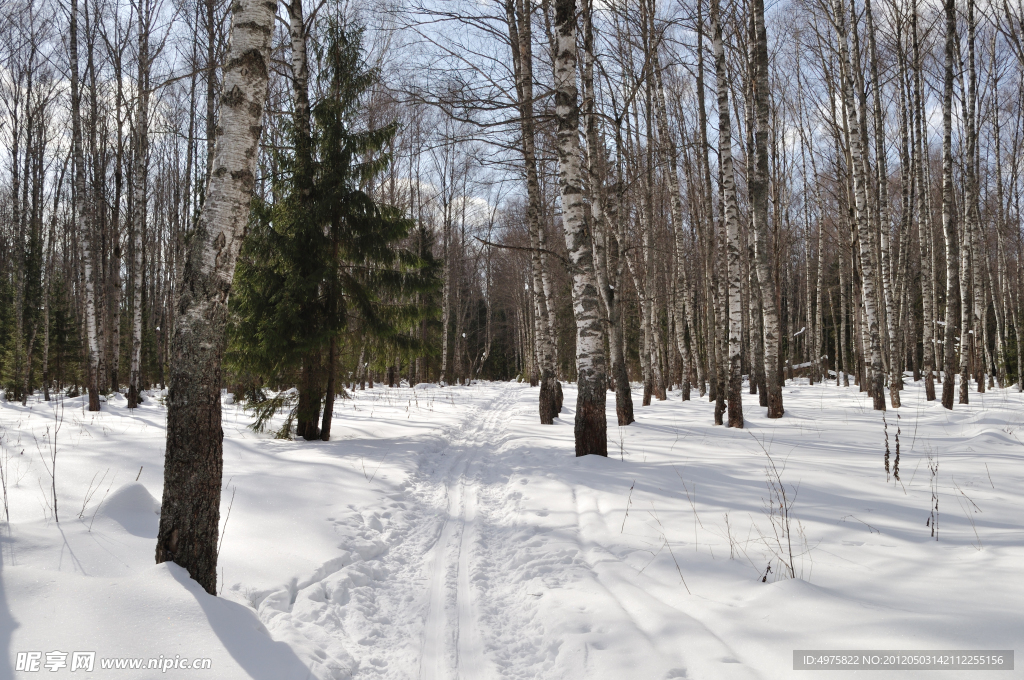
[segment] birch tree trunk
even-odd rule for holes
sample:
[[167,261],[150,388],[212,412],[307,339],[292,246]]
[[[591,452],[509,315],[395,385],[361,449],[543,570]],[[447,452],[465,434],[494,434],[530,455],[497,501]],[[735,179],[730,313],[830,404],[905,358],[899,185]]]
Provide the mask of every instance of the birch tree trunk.
[[[622,427],[635,421],[631,393],[624,359],[621,304],[615,288],[622,279],[622,260],[618,252],[618,234],[611,234],[612,225],[618,222],[619,189],[621,185],[618,181],[613,191],[615,198],[609,202],[606,188],[607,172],[606,156],[595,110],[592,0],[584,0],[584,66],[582,79],[588,167],[588,185],[591,191],[591,205],[593,244],[596,278],[607,318],[609,361],[616,397],[617,424]],[[621,135],[617,135],[617,148],[621,150]]]
[[942,178],[942,220],[946,259],[946,304],[943,349],[943,376],[942,405],[948,409],[953,409],[955,348],[956,302],[959,290],[959,280],[956,227],[954,223],[953,204],[952,109],[956,31],[956,13],[954,0],[943,0],[946,22],[944,76],[944,86],[942,103],[943,121]]
[[880,237],[879,250],[883,308],[886,326],[887,350],[889,366],[890,401],[893,408],[899,408],[901,404],[900,391],[902,387],[902,365],[897,348],[893,294],[890,238],[887,157],[885,149],[885,131],[882,110],[882,85],[879,76],[874,23],[870,0],[865,0],[865,14],[867,25],[871,79],[874,87],[873,108],[876,166],[876,229]]
[[187,249],[170,360],[164,487],[156,549],[156,562],[173,561],[183,567],[208,593],[216,594],[217,543],[223,463],[223,437],[220,400],[221,364],[225,341],[227,306],[235,265],[248,217],[268,82],[271,37],[277,3],[239,0],[232,5],[232,28],[226,61],[213,165],[206,198]]
[[78,231],[82,277],[85,290],[84,310],[86,325],[87,383],[89,394],[89,411],[99,411],[99,347],[96,322],[96,308],[93,265],[93,242],[92,219],[85,188],[85,165],[82,136],[81,107],[81,85],[79,77],[78,46],[78,0],[71,0],[69,36],[72,112],[72,150],[74,163],[75,201],[75,224]]
[[563,227],[573,276],[573,303],[577,329],[577,378],[578,396],[574,431],[577,456],[592,454],[607,456],[607,428],[605,414],[606,388],[604,343],[590,232],[586,223],[585,205],[583,199],[579,133],[579,106],[577,97],[576,18],[576,0],[556,0],[554,28],[555,40],[554,73],[558,168]]
[[[980,179],[978,160],[978,138],[979,132],[977,82],[975,53],[976,44],[975,5],[974,0],[967,0],[968,26],[968,62],[967,73],[968,81],[963,104],[967,141],[967,152],[964,165],[967,177],[964,200],[965,229],[964,242],[970,247],[961,259],[968,262],[969,269],[961,275],[963,319],[961,333],[961,353],[974,358],[978,392],[985,392],[986,363],[983,355],[987,350],[987,343],[981,345],[982,352],[978,352],[979,344],[988,333],[983,331],[979,316],[985,318],[986,309],[982,271],[988,265],[981,255],[983,251],[979,205]],[[961,371],[960,403],[968,403],[969,371],[970,365],[961,358]],[[970,279],[973,298],[968,297],[966,281]]]
[[921,53],[918,26],[917,5],[915,1],[911,14],[912,47],[913,51],[913,117],[912,130],[914,138],[913,151],[914,178],[916,190],[916,209],[918,216],[918,235],[920,250],[921,289],[922,295],[922,359],[927,401],[935,401],[934,373],[936,366],[936,301],[933,292],[935,287],[934,260],[934,240],[928,196],[930,190],[926,178],[925,170],[929,155],[927,136],[925,132]]
[[[685,258],[686,241],[681,190],[679,186],[676,145],[669,128],[667,114],[667,98],[662,79],[659,55],[657,51],[654,55],[654,71],[657,93],[654,101],[657,116],[660,145],[661,161],[666,167],[669,188],[675,262],[675,274],[673,282],[676,294],[673,312],[676,328],[675,334],[677,347],[683,360],[683,377],[681,386],[684,400],[690,400],[690,384],[689,380],[690,350],[686,345],[685,328],[693,329],[693,296]],[[691,340],[696,334],[691,333]]]
[[856,212],[855,217],[860,255],[862,298],[866,327],[862,330],[867,336],[868,350],[871,364],[866,377],[871,383],[871,390],[875,410],[885,410],[883,369],[881,356],[877,290],[875,286],[875,272],[872,234],[868,219],[867,190],[867,176],[860,122],[862,116],[858,115],[859,99],[855,98],[852,91],[854,62],[850,59],[842,0],[834,0],[836,26],[838,34],[842,76],[842,93],[845,104],[850,143],[851,169],[853,180]]
[[146,219],[148,175],[148,143],[149,63],[148,4],[140,1],[138,11],[138,70],[137,75],[138,103],[135,154],[133,171],[134,179],[133,217],[132,318],[132,347],[127,407],[134,410],[140,402],[141,374],[143,265],[143,233]]
[[[443,387],[446,383],[448,371],[449,344],[451,313],[451,287],[452,269],[450,261],[451,239],[451,230],[450,201],[446,201],[443,219],[442,252],[443,257],[442,276],[443,280],[442,289],[442,312],[441,316],[442,332],[441,363],[439,383]],[[533,383],[533,378],[531,374],[531,386]]]
[[[1011,298],[1008,290],[1003,229],[1005,225],[1003,171],[1001,155],[1001,130],[999,108],[999,78],[997,69],[992,70],[993,121],[993,136],[995,161],[996,205],[996,279],[993,283],[993,301],[997,314],[997,368],[1001,388],[1007,386],[1007,374],[1006,353],[1004,343],[1009,316],[1006,311],[1008,302]],[[995,34],[993,34],[992,52],[995,53]]]
[[521,125],[521,142],[527,186],[527,219],[531,245],[532,298],[537,322],[541,327],[536,335],[540,352],[541,374],[539,407],[540,423],[552,425],[561,407],[556,395],[560,390],[555,372],[554,350],[544,285],[541,228],[541,214],[542,198],[538,176],[536,155],[532,52],[532,0],[506,0],[506,17],[508,24]]
[[[710,169],[710,148],[707,132],[707,111],[705,97],[704,66],[704,25],[702,13],[702,2],[697,2],[697,49],[698,65],[696,82],[698,109],[698,130],[700,137],[699,167],[702,176],[704,213],[706,218],[708,233],[714,234],[714,222],[712,184]],[[707,388],[706,363],[700,356],[698,351],[696,357],[698,386],[700,396],[704,396]],[[706,344],[706,356],[710,362],[712,354],[710,344]],[[690,323],[691,340],[696,337],[694,324]],[[692,292],[688,292],[687,302],[692,306],[693,298]],[[707,288],[708,273],[705,268],[704,279]],[[705,333],[706,337],[711,338],[710,333]],[[707,243],[709,239],[702,239]],[[753,384],[753,370],[751,376]],[[714,329],[712,325],[708,330]]]
[[755,123],[753,164],[748,171],[748,180],[754,241],[754,252],[758,282],[761,287],[764,347],[764,364],[769,418],[780,418],[784,413],[782,389],[779,379],[779,362],[780,340],[779,313],[776,301],[774,275],[769,261],[768,216],[768,188],[769,160],[768,156],[769,116],[768,50],[764,16],[764,0],[751,0],[751,37],[749,43],[749,58],[753,68],[753,102]]
[[724,216],[726,234],[727,272],[728,346],[728,427],[744,428],[742,404],[742,339],[743,317],[741,290],[741,243],[732,152],[731,124],[729,105],[729,85],[719,13],[719,0],[711,0],[711,16],[717,85],[720,173],[724,203]]

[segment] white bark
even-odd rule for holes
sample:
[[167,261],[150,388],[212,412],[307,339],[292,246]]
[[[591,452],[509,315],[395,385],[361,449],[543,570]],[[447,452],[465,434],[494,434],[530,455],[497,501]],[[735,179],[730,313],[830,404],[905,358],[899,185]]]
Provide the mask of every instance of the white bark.
[[716,69],[719,125],[719,153],[726,235],[727,269],[728,355],[728,426],[742,428],[744,424],[742,406],[742,338],[743,316],[741,292],[741,240],[732,151],[731,122],[729,104],[729,82],[726,67],[721,25],[719,19],[719,0],[711,0],[711,18],[713,26],[713,45]]
[[577,356],[578,394],[575,428],[576,455],[607,455],[607,436],[605,412],[606,391],[604,341],[590,232],[588,228],[582,187],[581,154],[579,135],[579,108],[577,92],[576,23],[576,0],[555,0],[555,45],[554,76],[557,131],[558,170],[563,226],[573,279],[573,304],[577,330],[576,352]]
[[143,276],[143,233],[145,228],[147,208],[148,158],[149,44],[148,25],[148,11],[146,3],[140,2],[138,21],[138,40],[139,46],[137,88],[136,155],[134,162],[133,237],[133,265],[132,344],[128,400],[128,408],[135,408],[139,402],[141,386],[142,306]]
[[842,94],[846,109],[850,144],[851,170],[854,185],[855,219],[859,244],[859,252],[862,276],[861,283],[866,328],[863,329],[869,345],[870,367],[867,373],[871,383],[875,410],[885,410],[883,370],[880,345],[878,315],[878,298],[875,284],[873,242],[870,225],[868,221],[867,176],[859,111],[860,99],[853,97],[853,70],[856,66],[850,59],[842,0],[835,0],[834,4],[836,25],[838,33],[842,76]]

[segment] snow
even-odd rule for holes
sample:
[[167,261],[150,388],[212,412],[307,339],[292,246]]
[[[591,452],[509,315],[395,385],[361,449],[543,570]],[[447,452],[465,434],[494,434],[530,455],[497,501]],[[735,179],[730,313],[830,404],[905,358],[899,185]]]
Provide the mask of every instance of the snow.
[[[785,386],[786,417],[769,422],[753,395],[744,394],[745,431],[711,426],[714,405],[696,394],[683,404],[677,391],[645,408],[634,393],[638,423],[616,428],[613,395],[609,394],[609,459],[572,456],[574,385],[565,385],[565,410],[552,427],[536,424],[537,389],[517,382],[412,389],[376,387],[335,402],[334,442],[281,441],[247,429],[251,419],[238,404],[224,406],[225,451],[219,598],[205,593],[175,564],[152,564],[162,480],[165,409],[158,391],[132,412],[116,397],[91,414],[84,398],[0,404],[0,463],[8,480],[10,524],[0,524],[0,677],[84,677],[82,672],[16,673],[17,652],[95,650],[98,658],[210,658],[209,677],[278,680],[365,678],[829,678],[841,672],[794,673],[794,649],[1011,649],[1024,638],[1022,564],[1024,560],[1024,397],[1013,389],[990,390],[951,412],[924,401],[923,385],[908,381],[901,409],[881,415],[856,389],[800,381]],[[778,558],[790,559],[771,480],[787,493],[795,580]],[[166,671],[109,671],[109,678],[196,677],[201,671],[173,669]],[[55,431],[59,524],[53,520],[49,468]],[[901,482],[883,469],[887,433],[893,464],[899,430]],[[929,677],[928,672],[873,672],[873,679]],[[937,493],[939,541],[931,537],[933,487]],[[989,678],[989,672],[956,671],[956,678]],[[997,676],[1024,678],[1020,669]]]

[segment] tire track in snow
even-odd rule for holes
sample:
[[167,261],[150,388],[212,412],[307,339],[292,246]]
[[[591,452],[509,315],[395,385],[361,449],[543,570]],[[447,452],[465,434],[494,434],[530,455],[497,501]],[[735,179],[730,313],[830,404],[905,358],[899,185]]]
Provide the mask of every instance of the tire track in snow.
[[477,618],[473,601],[470,574],[473,541],[476,537],[475,526],[479,482],[471,473],[477,458],[485,450],[495,450],[503,440],[505,406],[514,398],[507,387],[496,398],[476,413],[483,412],[482,417],[472,429],[462,431],[445,449],[455,457],[444,483],[447,507],[438,538],[430,551],[428,612],[425,621],[420,667],[420,680],[444,680],[449,678],[480,679],[490,674],[477,627]]

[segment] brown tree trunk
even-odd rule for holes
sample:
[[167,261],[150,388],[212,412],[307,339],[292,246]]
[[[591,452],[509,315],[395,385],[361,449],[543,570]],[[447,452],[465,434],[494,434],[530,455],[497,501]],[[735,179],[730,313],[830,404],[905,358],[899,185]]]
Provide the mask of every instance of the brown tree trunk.
[[[332,337],[330,342],[327,371],[327,385],[320,436],[321,441],[329,441],[331,430],[336,389],[336,384],[335,380],[337,356],[336,339]],[[412,386],[413,381],[410,375],[410,386]]]

